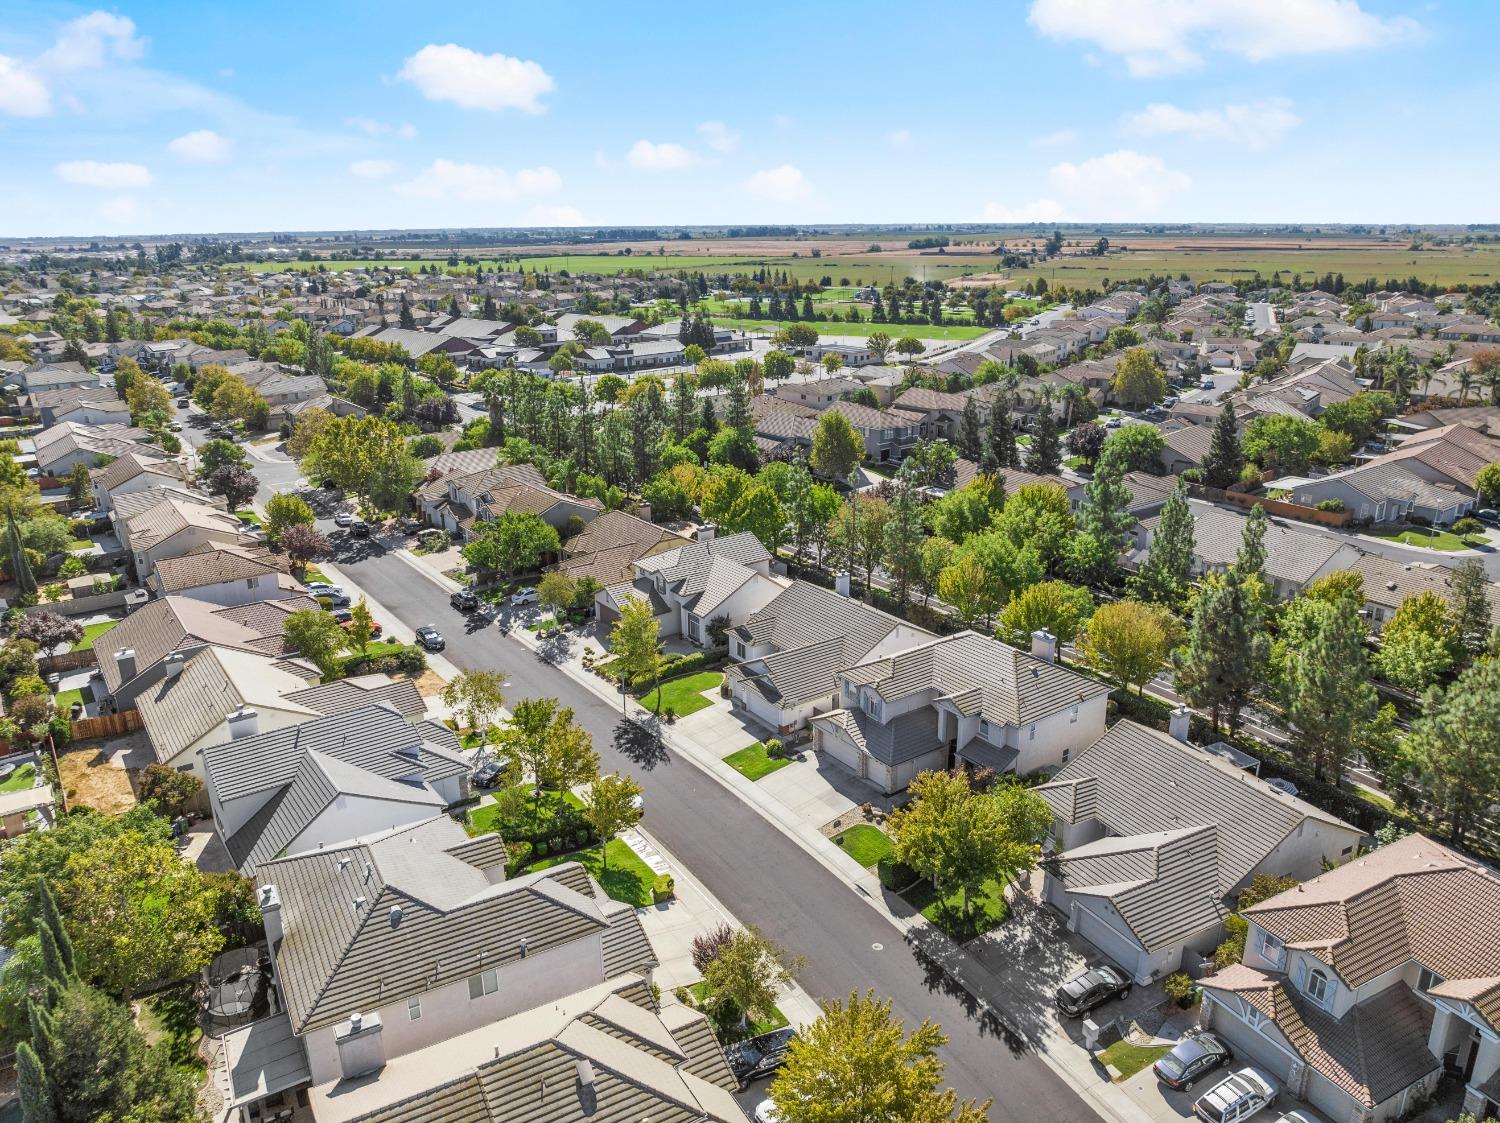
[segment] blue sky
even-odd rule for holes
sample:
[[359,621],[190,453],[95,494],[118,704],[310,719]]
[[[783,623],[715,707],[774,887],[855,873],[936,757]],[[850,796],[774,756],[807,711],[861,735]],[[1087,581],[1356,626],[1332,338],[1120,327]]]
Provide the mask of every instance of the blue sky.
[[1500,6],[1484,0],[1016,0],[884,4],[874,0],[645,7],[605,3],[127,3],[115,8],[0,1],[0,236],[465,225],[1094,220],[1426,222],[1494,222],[1499,76],[1490,56],[1500,32]]

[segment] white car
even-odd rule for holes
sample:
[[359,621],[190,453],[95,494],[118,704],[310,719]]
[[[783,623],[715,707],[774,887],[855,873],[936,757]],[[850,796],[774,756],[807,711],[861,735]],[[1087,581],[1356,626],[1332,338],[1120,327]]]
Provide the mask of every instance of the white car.
[[310,582],[306,587],[310,595],[315,596],[326,595],[337,599],[345,596],[344,590],[339,586],[325,582]]
[[528,586],[520,589],[513,593],[510,599],[513,605],[521,605],[538,603],[538,593],[536,588]]
[[1239,1070],[1222,1080],[1197,1099],[1192,1106],[1194,1113],[1207,1123],[1242,1123],[1261,1110],[1274,1104],[1278,1091],[1276,1084],[1261,1071],[1251,1066]]
[[352,512],[345,510],[340,510],[334,516],[334,522],[337,527],[346,528],[350,526],[354,520],[355,516]]
[[1282,1114],[1275,1123],[1323,1123],[1322,1118],[1304,1109],[1295,1109]]
[[765,1098],[757,1105],[754,1111],[754,1117],[755,1123],[780,1123],[782,1117],[771,1099]]

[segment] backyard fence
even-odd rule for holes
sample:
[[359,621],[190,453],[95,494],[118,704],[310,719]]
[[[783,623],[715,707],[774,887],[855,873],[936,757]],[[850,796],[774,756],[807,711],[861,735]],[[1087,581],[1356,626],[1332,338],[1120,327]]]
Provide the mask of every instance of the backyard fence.
[[86,740],[117,736],[142,729],[143,723],[140,711],[132,709],[113,714],[76,720],[71,723],[71,734],[74,741]]

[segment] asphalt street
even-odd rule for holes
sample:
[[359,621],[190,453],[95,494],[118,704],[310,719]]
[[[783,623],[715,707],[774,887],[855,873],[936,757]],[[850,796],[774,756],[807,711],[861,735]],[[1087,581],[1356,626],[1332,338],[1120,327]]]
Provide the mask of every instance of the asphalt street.
[[891,999],[897,1012],[912,1025],[926,1018],[940,1024],[951,1039],[943,1054],[947,1080],[963,1098],[994,1099],[989,1118],[998,1121],[1091,1121],[1099,1118],[1028,1046],[1038,1010],[984,1012],[924,962],[923,957],[846,885],[729,792],[689,763],[669,759],[647,770],[616,752],[612,740],[621,712],[491,624],[470,623],[450,607],[444,591],[372,542],[340,539],[337,564],[348,577],[409,626],[436,623],[448,640],[445,656],[458,667],[504,670],[510,697],[553,696],[572,706],[580,724],[591,734],[604,770],[630,770],[644,786],[647,828],[743,922],[756,924],[787,949],[807,959],[798,981],[816,998],[842,997],[870,988]]

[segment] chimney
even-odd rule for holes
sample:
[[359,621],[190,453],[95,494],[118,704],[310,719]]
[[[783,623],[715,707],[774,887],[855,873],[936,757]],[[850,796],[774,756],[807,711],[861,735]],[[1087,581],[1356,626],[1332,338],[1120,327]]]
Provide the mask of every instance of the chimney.
[[1035,657],[1050,663],[1057,663],[1057,637],[1046,630],[1042,629],[1032,633],[1031,640],[1031,654]]
[[845,571],[841,571],[835,575],[835,589],[838,594],[846,598],[851,597],[851,581],[850,574]]
[[174,679],[180,675],[184,667],[185,659],[184,655],[180,653],[175,653],[164,659],[164,671],[166,679]]
[[258,905],[262,914],[268,946],[274,947],[284,934],[284,927],[281,915],[281,904],[278,892],[274,884],[267,884],[260,887],[258,895]]
[[717,529],[716,525],[712,523],[705,523],[697,528],[696,535],[697,542],[707,542],[711,541],[716,537]]
[[576,1069],[578,1081],[584,1088],[592,1088],[595,1076],[591,1061],[585,1057],[579,1057],[576,1063]]
[[113,653],[122,686],[136,677],[136,651],[132,648],[122,648]]
[[1185,705],[1179,705],[1171,711],[1169,719],[1169,733],[1172,738],[1183,743],[1189,743],[1189,737],[1191,710]]
[[231,741],[257,735],[259,731],[258,712],[254,709],[243,705],[227,715],[226,719]]
[[352,1079],[378,1070],[385,1065],[385,1052],[382,1037],[383,1025],[379,1013],[362,1014],[356,1011],[344,1022],[335,1027],[335,1040],[339,1056],[341,1075],[344,1079]]

